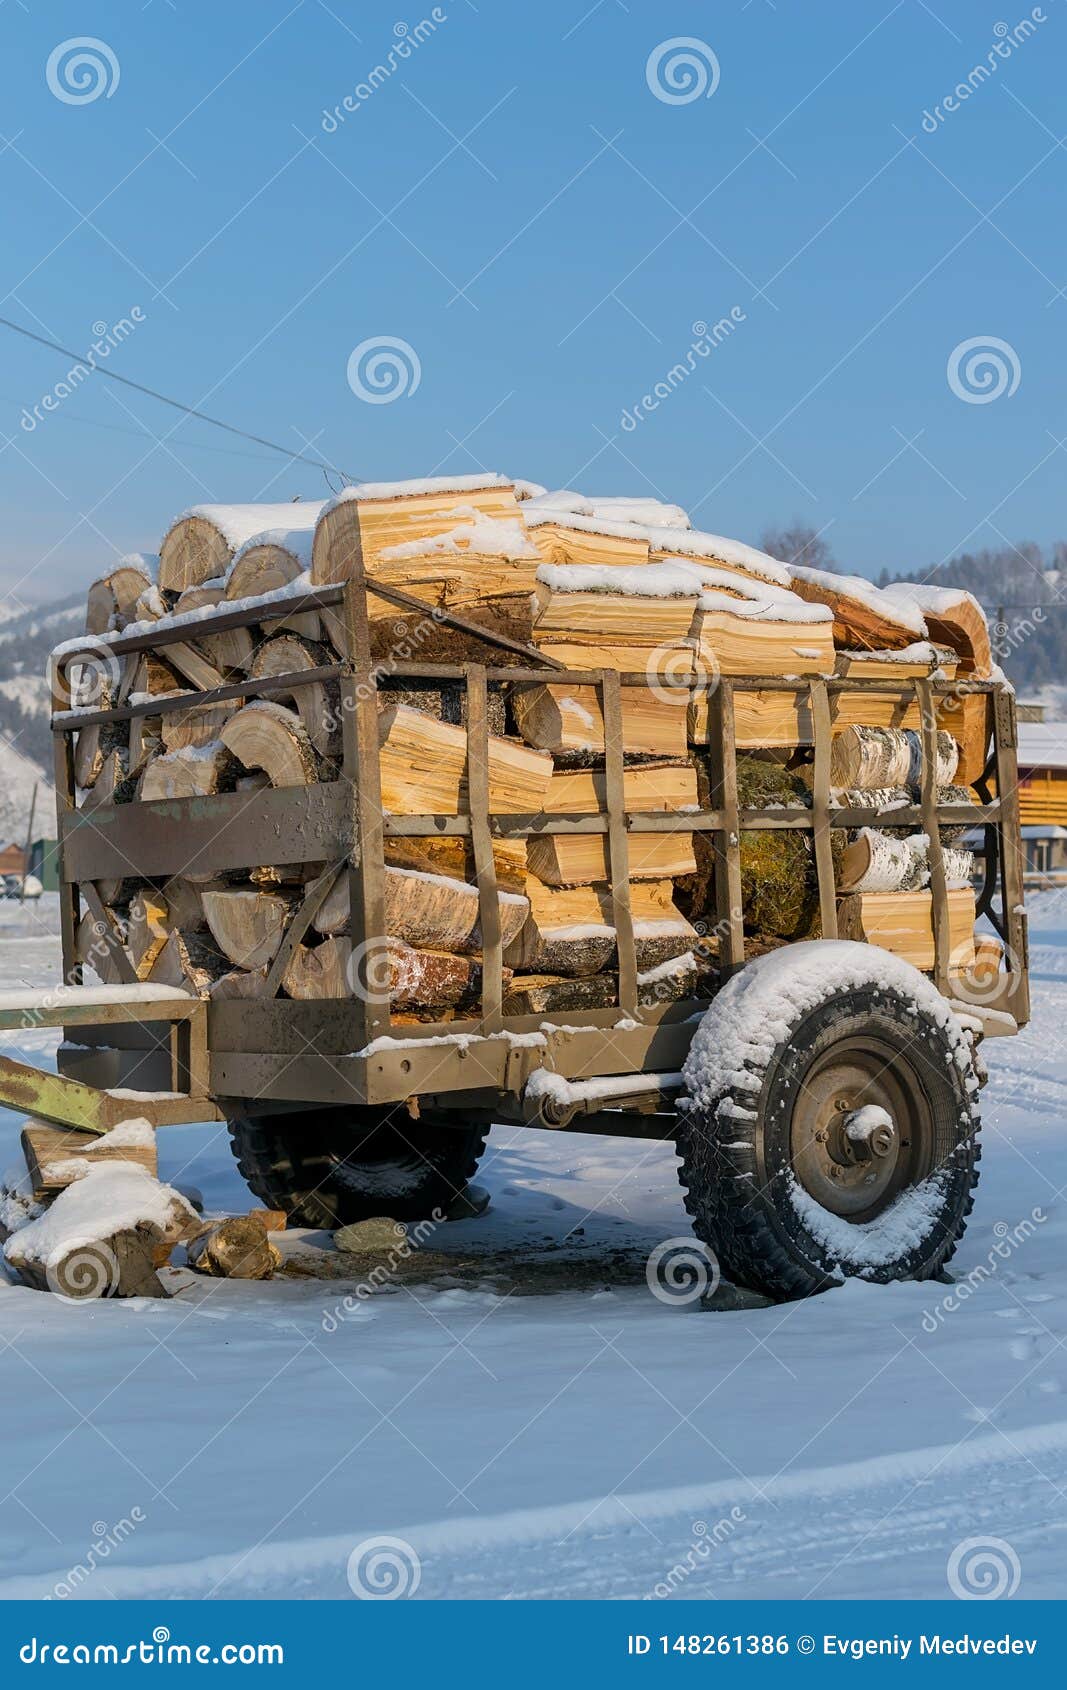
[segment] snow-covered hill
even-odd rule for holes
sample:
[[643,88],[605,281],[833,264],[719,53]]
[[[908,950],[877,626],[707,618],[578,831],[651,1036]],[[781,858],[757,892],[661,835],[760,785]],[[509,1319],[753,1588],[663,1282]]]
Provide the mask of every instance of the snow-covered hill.
[[49,778],[41,764],[26,756],[4,734],[0,733],[0,843],[14,842],[21,845],[25,840],[34,787],[38,788],[33,831],[35,837],[55,837],[56,796]]
[[55,835],[55,798],[50,776],[51,754],[47,660],[53,645],[75,633],[83,621],[83,593],[30,609],[12,608],[0,601],[0,842],[24,841],[34,786],[38,786],[34,835]]

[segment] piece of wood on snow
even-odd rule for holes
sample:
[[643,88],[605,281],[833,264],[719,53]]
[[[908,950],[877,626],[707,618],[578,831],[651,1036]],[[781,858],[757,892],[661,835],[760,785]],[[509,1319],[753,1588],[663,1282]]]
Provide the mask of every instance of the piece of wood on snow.
[[987,618],[978,600],[966,590],[909,583],[896,583],[883,590],[888,596],[900,603],[914,605],[925,619],[931,639],[952,649],[958,656],[960,674],[989,678],[994,668]]
[[28,1121],[21,1134],[21,1144],[35,1199],[53,1195],[86,1173],[86,1166],[96,1166],[109,1161],[133,1162],[155,1176],[157,1172],[157,1150],[156,1137],[148,1122],[140,1119],[123,1123],[102,1135],[64,1129]]
[[202,890],[201,902],[207,925],[221,951],[235,966],[247,970],[254,970],[270,964],[276,954],[294,907],[292,899],[252,888],[234,887],[222,890]]
[[864,579],[791,564],[790,571],[792,589],[809,602],[828,606],[833,614],[834,641],[840,647],[876,650],[901,648],[928,637],[927,625],[918,606],[892,597]]
[[198,1271],[215,1277],[256,1281],[270,1278],[281,1262],[281,1253],[270,1240],[269,1232],[284,1230],[285,1216],[279,1212],[260,1210],[241,1216],[229,1217],[203,1233],[188,1246],[188,1262]]
[[127,929],[127,945],[139,980],[146,980],[170,935],[171,919],[166,903],[161,896],[150,888],[143,888],[131,900]]
[[[875,944],[927,972],[934,967],[935,953],[932,917],[932,894],[928,891],[884,893],[855,893],[844,896],[838,903],[839,937]],[[949,950],[956,968],[969,966],[973,959],[973,932],[975,917],[975,897],[972,889],[951,890],[946,894],[949,928]]]
[[[212,664],[221,672],[243,673],[249,666],[254,650],[253,632],[247,627],[238,627],[215,633],[208,632],[209,622],[203,633],[197,632],[197,641]],[[208,582],[185,589],[179,597],[175,607],[175,615],[200,610],[225,607],[226,594],[223,582]]]
[[[517,727],[528,744],[560,756],[569,753],[604,753],[604,726],[598,689],[593,686],[553,683],[516,686],[511,696]],[[686,755],[687,715],[685,693],[666,697],[657,696],[648,686],[621,688],[623,743],[624,752],[680,759]]]
[[113,569],[93,582],[88,589],[85,632],[95,636],[122,629],[135,618],[135,608],[140,597],[152,582],[152,568],[159,562],[139,553],[121,559]]
[[[481,949],[479,892],[476,886],[452,878],[387,866],[385,877],[386,906],[385,923],[387,933],[417,948],[468,953]],[[341,874],[316,914],[311,925],[321,934],[335,934],[349,927],[348,877]],[[530,908],[526,895],[506,892],[498,895],[502,941],[506,947],[518,936]]]
[[[405,705],[387,707],[379,717],[382,808],[395,815],[454,814],[465,813],[467,802],[466,777],[467,739],[463,728],[440,722]],[[488,779],[490,811],[505,813],[532,813],[540,810],[552,773],[552,758],[517,741],[490,736],[488,743]]]
[[315,532],[310,579],[314,584],[340,582],[350,578],[355,558],[350,505],[354,503],[358,511],[358,542],[367,572],[372,574],[379,555],[398,546],[435,539],[474,517],[521,526],[521,515],[513,484],[501,476],[437,477],[423,482],[368,485],[348,488],[325,508]]
[[219,791],[232,770],[232,760],[226,746],[219,741],[203,747],[179,749],[157,756],[147,763],[140,778],[137,797],[143,801],[197,797],[214,794]]
[[[312,681],[297,685],[288,693],[277,692],[270,695],[272,702],[288,704],[297,711],[312,744],[323,757],[336,750],[340,733],[339,695],[336,685],[331,688],[321,681]],[[293,634],[282,634],[261,642],[251,663],[251,674],[257,679],[300,673],[329,664],[333,659],[327,648],[302,639]]]
[[318,759],[298,713],[267,699],[256,699],[236,711],[225,724],[220,735],[221,740],[246,771],[263,770],[274,787],[288,787],[314,784],[319,778]]
[[[505,962],[516,971],[579,976],[595,974],[613,963],[616,941],[610,888],[605,884],[560,888],[548,887],[531,874],[526,881],[531,913],[517,939],[505,949]],[[639,970],[649,969],[686,952],[697,942],[696,932],[673,903],[673,883],[669,880],[631,882],[630,902]]]
[[266,532],[296,535],[310,533],[322,508],[321,502],[296,502],[280,504],[197,505],[177,518],[163,539],[160,550],[159,585],[164,591],[178,592],[204,582],[224,578],[237,552],[255,537]]

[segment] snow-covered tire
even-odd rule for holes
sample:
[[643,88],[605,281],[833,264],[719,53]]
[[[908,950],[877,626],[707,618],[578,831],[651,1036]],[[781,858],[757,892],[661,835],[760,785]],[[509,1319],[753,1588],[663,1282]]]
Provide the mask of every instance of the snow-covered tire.
[[453,1127],[411,1118],[404,1105],[390,1107],[313,1110],[233,1118],[227,1123],[239,1169],[254,1193],[269,1207],[283,1209],[296,1224],[331,1228],[382,1215],[403,1221],[425,1220],[446,1212],[475,1171],[485,1147],[486,1129],[468,1125]]
[[725,1278],[780,1299],[803,1297],[853,1276],[879,1282],[932,1277],[947,1263],[963,1233],[977,1180],[978,1082],[963,1027],[928,979],[902,960],[866,943],[818,941],[788,946],[745,965],[716,998],[696,1034],[685,1067],[686,1093],[679,1112],[680,1175],[696,1235],[715,1252]]

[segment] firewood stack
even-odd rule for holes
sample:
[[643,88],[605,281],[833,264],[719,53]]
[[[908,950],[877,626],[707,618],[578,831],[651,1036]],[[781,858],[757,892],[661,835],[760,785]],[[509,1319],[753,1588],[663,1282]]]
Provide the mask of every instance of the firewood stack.
[[[651,500],[592,499],[491,476],[351,487],[326,504],[201,506],[178,518],[163,537],[158,558],[127,558],[90,588],[86,630],[96,637],[187,616],[187,638],[127,658],[110,702],[171,698],[241,680],[323,668],[344,650],[340,610],[306,611],[246,628],[212,631],[212,610],[283,598],[351,574],[355,501],[376,666],[413,662],[533,666],[531,659],[486,644],[476,629],[494,630],[574,669],[642,672],[650,684],[621,691],[625,808],[678,816],[670,832],[629,832],[630,896],[643,1000],[687,996],[716,960],[715,909],[707,838],[685,827],[685,813],[708,803],[709,683],[720,677],[840,676],[881,680],[994,673],[984,616],[970,595],[905,588],[883,593],[864,580],[788,566],[739,543],[693,530],[681,509]],[[327,863],[280,870],[252,862],[241,873],[194,871],[151,885],[132,879],[98,885],[137,977],[224,998],[273,991],[298,999],[348,996],[354,947],[343,872],[326,889],[310,926],[272,969],[307,884],[330,871]],[[80,804],[98,806],[307,785],[339,776],[342,716],[337,684],[320,680],[287,694],[204,705],[79,733],[74,751]],[[843,934],[870,939],[932,967],[929,873],[925,836],[893,826],[893,810],[915,802],[920,775],[916,707],[875,690],[832,693],[834,798],[875,811],[880,825],[834,838]],[[493,841],[505,964],[505,1014],[606,1006],[615,1001],[617,970],[606,833],[559,833]],[[476,1011],[481,986],[478,890],[469,839],[386,837],[386,929],[381,941],[395,1020],[447,1020]],[[488,778],[491,811],[552,818],[606,808],[604,719],[596,687],[555,681],[491,690]],[[460,685],[436,681],[378,690],[382,808],[393,815],[461,815],[467,808],[465,701]],[[810,802],[812,725],[806,693],[735,692],[736,739],[766,801],[780,779],[791,803]],[[784,932],[755,882],[776,869],[789,881],[813,873],[809,840],[795,833],[765,835],[746,858],[746,922],[754,945],[818,933],[816,896]],[[938,782],[954,802],[972,801],[986,742],[986,698],[946,701],[938,743]],[[967,967],[975,915],[968,854],[945,833],[953,946]],[[83,958],[113,977],[87,917],[80,939]],[[416,614],[375,595],[373,583],[400,588],[426,607]],[[467,633],[439,621],[439,607],[466,618]],[[793,855],[773,861],[775,840]]]

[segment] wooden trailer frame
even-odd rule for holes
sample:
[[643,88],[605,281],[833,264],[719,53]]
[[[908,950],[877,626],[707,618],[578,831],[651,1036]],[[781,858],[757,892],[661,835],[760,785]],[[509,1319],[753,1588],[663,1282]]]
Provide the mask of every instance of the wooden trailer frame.
[[[58,1078],[0,1056],[0,1101],[52,1121],[102,1131],[124,1115],[143,1114],[157,1125],[308,1106],[408,1102],[413,1113],[465,1111],[559,1127],[580,1115],[582,1128],[668,1137],[670,1099],[706,998],[642,1007],[629,896],[628,835],[678,829],[678,813],[627,813],[623,789],[622,689],[649,685],[646,674],[572,670],[523,645],[365,576],[356,503],[345,510],[330,562],[342,584],[232,606],[205,616],[61,648],[52,678],[64,983],[48,1002],[0,993],[0,1027],[63,1025]],[[899,698],[901,715],[918,711],[921,746],[921,802],[893,812],[893,825],[922,827],[929,839],[936,986],[952,999],[946,881],[938,824],[985,828],[985,879],[978,904],[1004,942],[1008,970],[997,995],[963,1007],[991,1034],[1015,1031],[1029,1016],[1013,694],[1002,681],[761,677],[692,682],[678,706],[706,692],[713,808],[684,813],[684,830],[711,833],[716,857],[716,934],[722,979],[745,964],[738,841],[742,829],[800,829],[812,833],[823,938],[838,934],[830,829],[878,825],[877,811],[831,805],[830,741],[837,696],[866,690]],[[286,965],[338,875],[347,875],[354,947],[381,942],[385,931],[385,839],[428,836],[469,838],[478,882],[483,950],[481,1014],[466,1021],[392,1027],[387,993],[371,977],[344,1000],[297,1002],[276,997]],[[341,778],[311,786],[78,809],[74,776],[74,735],[84,727],[280,693],[323,680],[340,684],[343,751]],[[199,862],[215,870],[322,862],[271,966],[265,997],[213,1002],[138,986],[96,882],[127,875],[160,881]],[[612,1009],[568,1011],[550,1026],[543,1016],[505,1017],[494,839],[603,832],[617,945],[618,1001]],[[605,805],[585,816],[493,814],[489,811],[487,695],[494,687],[552,681],[596,688],[605,728]],[[343,661],[304,671],[93,710],[71,710],[67,671],[74,663],[123,657],[235,628],[272,622],[307,611],[340,613],[346,651]],[[467,811],[455,816],[383,815],[378,754],[378,692],[446,685],[466,690]],[[814,760],[811,809],[741,809],[736,785],[735,696],[750,691],[790,693],[810,718]],[[507,651],[512,666],[372,662],[367,592]],[[936,733],[945,708],[975,693],[986,695],[991,747],[975,806],[940,804],[936,783]],[[536,1068],[549,1068],[571,1081],[614,1078],[611,1114],[599,1121],[594,1085],[586,1109],[524,1105],[523,1088]],[[83,989],[74,940],[84,903],[125,984]]]

